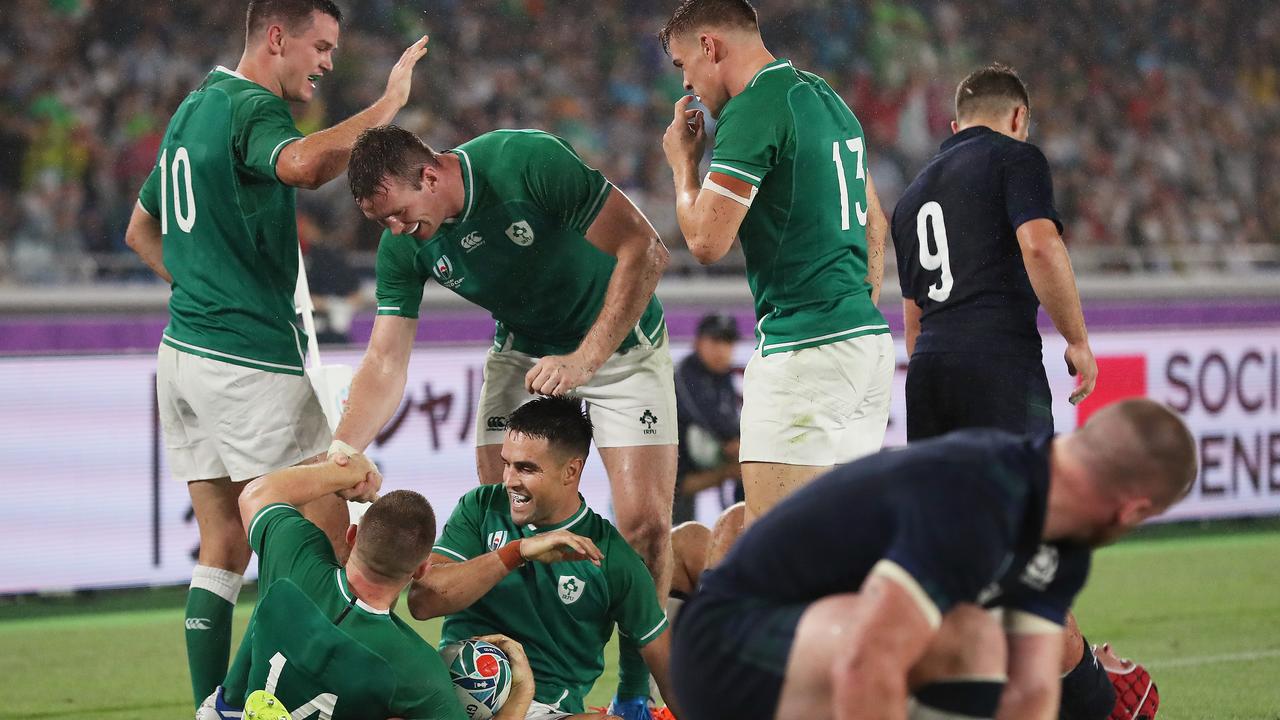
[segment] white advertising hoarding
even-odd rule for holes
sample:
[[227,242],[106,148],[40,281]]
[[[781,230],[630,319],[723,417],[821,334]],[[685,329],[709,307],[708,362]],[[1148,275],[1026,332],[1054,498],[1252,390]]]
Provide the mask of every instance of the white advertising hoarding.
[[[180,583],[188,579],[198,538],[185,486],[169,479],[154,415],[154,355],[0,358],[0,454],[5,460],[5,501],[0,504],[0,594],[63,589]],[[1146,395],[1182,411],[1198,438],[1202,472],[1191,495],[1168,514],[1167,519],[1280,514],[1280,328],[1099,334],[1092,338],[1103,378],[1095,396],[1078,409],[1064,401],[1072,384],[1061,361],[1062,342],[1046,340],[1045,357],[1055,395],[1055,421],[1058,431],[1070,429],[1103,403],[1126,396]],[[413,354],[405,400],[369,451],[385,472],[387,489],[412,488],[427,495],[443,522],[459,496],[475,484],[473,432],[485,347],[421,347]],[[608,514],[609,490],[603,471],[594,455],[585,472],[583,492],[591,506]],[[905,442],[903,386],[905,365],[899,363],[887,445]],[[326,353],[326,362],[358,364],[358,351]],[[716,502],[708,498],[699,505],[703,516],[714,514]],[[688,353],[688,345],[672,346],[677,359]],[[740,347],[738,361],[745,363],[751,348]]]

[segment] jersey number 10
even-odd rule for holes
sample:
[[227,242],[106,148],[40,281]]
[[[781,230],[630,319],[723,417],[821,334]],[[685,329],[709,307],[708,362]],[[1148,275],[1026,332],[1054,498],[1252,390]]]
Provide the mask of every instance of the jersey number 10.
[[[937,302],[945,302],[949,297],[953,287],[953,278],[949,260],[949,249],[942,208],[937,201],[929,201],[920,208],[917,217],[917,237],[919,249],[919,259],[922,267],[929,271],[941,270],[941,277],[938,284],[929,286],[928,297]],[[929,234],[931,228],[936,252],[930,251]]]
[[[168,162],[168,148],[165,148],[160,157],[161,227],[162,235],[168,235],[168,200],[170,192],[170,180],[172,181],[173,213],[179,228],[185,233],[190,233],[194,225],[196,214],[196,206],[193,187],[191,162],[187,148],[181,146],[176,149],[170,170]],[[185,188],[185,201],[180,197],[179,188]]]

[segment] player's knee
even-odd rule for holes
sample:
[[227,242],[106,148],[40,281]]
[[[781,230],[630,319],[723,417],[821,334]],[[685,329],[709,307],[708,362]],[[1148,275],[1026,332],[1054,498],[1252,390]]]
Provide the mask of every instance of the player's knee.
[[671,590],[689,595],[696,585],[697,579],[705,568],[711,543],[711,530],[700,523],[689,521],[673,528],[671,533],[673,560],[673,569]]
[[648,562],[659,556],[671,541],[671,528],[669,515],[638,513],[626,518],[619,518],[619,531],[633,548]]
[[916,686],[957,677],[977,677],[990,678],[1003,677],[1005,673],[1006,655],[1005,637],[999,623],[989,612],[976,605],[963,604],[955,607],[944,616],[940,628],[924,657],[912,671],[912,685]]
[[207,566],[242,573],[247,569],[252,551],[241,528],[237,525],[233,528],[219,528],[203,532],[200,537],[199,564]]

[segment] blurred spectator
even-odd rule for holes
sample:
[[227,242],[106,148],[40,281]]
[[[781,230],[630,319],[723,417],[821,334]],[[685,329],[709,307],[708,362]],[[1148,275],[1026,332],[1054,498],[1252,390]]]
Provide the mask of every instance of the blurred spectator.
[[[949,132],[953,87],[974,66],[996,59],[1017,67],[1033,92],[1032,135],[1053,163],[1057,200],[1080,271],[1190,272],[1205,268],[1253,270],[1280,259],[1280,133],[1280,3],[1245,0],[1068,0],[1034,3],[1004,0],[772,0],[761,4],[766,39],[778,53],[823,76],[848,99],[868,133],[870,166],[887,209]],[[245,2],[149,2],[145,14],[128,0],[6,0],[0,19],[0,224],[0,281],[51,282],[135,278],[137,263],[123,248],[122,232],[167,120],[182,98],[217,64],[237,64]],[[675,252],[672,273],[740,273],[741,255],[705,269],[688,259],[673,216],[670,180],[658,146],[681,83],[654,36],[672,2],[568,0],[370,0],[350,3],[334,71],[320,82],[320,98],[298,122],[303,129],[323,126],[370,103],[401,48],[423,31],[433,36],[416,103],[397,120],[442,149],[497,127],[538,127],[560,134],[637,201]],[[359,217],[340,179],[326,189],[328,232],[367,275],[379,230]]]
[[739,441],[739,399],[732,379],[734,346],[741,337],[734,317],[723,314],[711,314],[703,317],[698,324],[693,352],[681,361],[675,371],[679,434],[679,451],[675,501],[673,507],[673,525],[695,519],[695,495],[705,489],[720,486],[727,480],[735,480],[732,503],[743,499],[738,459]]

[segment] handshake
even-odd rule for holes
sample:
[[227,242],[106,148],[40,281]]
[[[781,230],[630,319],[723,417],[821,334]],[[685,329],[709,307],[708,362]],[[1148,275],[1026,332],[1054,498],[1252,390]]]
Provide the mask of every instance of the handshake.
[[350,445],[340,440],[335,439],[330,446],[326,461],[336,473],[340,473],[343,478],[350,481],[350,485],[344,489],[338,490],[337,494],[345,500],[364,503],[371,503],[377,499],[383,478],[373,461]]

